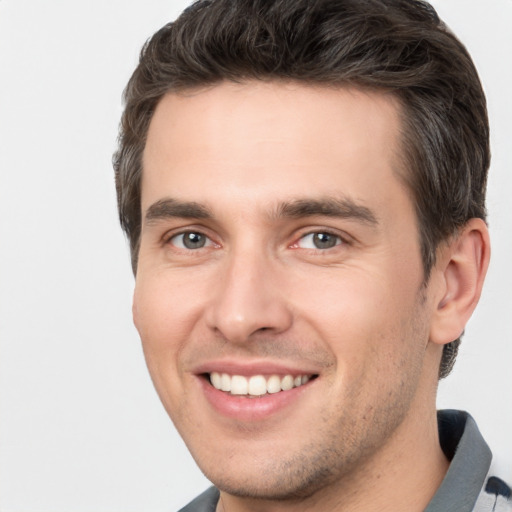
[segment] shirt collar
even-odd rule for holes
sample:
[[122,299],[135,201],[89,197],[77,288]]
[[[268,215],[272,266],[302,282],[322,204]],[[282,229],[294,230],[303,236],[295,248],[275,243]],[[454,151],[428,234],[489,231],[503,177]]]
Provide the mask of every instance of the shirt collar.
[[468,512],[472,511],[489,469],[492,457],[492,453],[479,431],[475,421],[467,412],[451,410],[438,411],[438,425],[441,446],[446,456],[451,462],[445,477],[441,485],[424,512]]

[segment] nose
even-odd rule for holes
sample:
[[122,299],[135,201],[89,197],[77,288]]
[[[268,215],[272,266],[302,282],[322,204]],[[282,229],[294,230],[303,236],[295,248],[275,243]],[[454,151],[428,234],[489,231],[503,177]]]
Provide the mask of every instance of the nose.
[[210,329],[221,335],[225,340],[234,343],[244,343],[251,340],[256,334],[264,332],[271,334],[276,334],[284,332],[291,326],[293,318],[279,275],[279,267],[263,254],[250,254],[246,253],[231,256],[224,264],[223,270],[217,278],[217,284],[213,298],[206,313],[206,320]]

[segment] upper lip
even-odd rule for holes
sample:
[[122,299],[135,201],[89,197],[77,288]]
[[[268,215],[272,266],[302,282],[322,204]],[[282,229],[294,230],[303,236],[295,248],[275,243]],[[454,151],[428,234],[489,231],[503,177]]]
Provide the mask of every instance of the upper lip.
[[245,376],[260,375],[315,375],[319,373],[319,369],[306,365],[290,365],[279,362],[259,360],[254,362],[250,361],[217,360],[199,364],[193,369],[193,373],[200,375],[214,372]]

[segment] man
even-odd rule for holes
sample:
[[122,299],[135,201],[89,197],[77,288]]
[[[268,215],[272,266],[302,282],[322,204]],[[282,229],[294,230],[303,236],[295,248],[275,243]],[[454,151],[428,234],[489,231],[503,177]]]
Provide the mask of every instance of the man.
[[463,330],[478,301],[489,260],[489,239],[485,219],[485,187],[489,160],[488,127],[484,95],[470,56],[427,3],[410,0],[215,0],[197,2],[151,38],[125,92],[126,103],[115,166],[121,222],[129,237],[136,282],[133,311],[150,373],[163,404],[202,471],[216,485],[182,510],[189,511],[356,511],[431,511],[512,510],[509,486],[492,472],[490,451],[469,414],[455,411],[435,412],[437,382],[451,371]]

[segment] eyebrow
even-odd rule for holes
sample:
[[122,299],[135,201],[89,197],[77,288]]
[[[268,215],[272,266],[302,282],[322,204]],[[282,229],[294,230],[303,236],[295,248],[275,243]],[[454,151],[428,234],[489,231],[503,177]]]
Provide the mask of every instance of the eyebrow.
[[151,224],[152,222],[168,218],[186,218],[209,219],[214,217],[210,209],[201,204],[194,202],[185,202],[170,198],[166,198],[153,203],[147,210],[145,216],[146,223]]
[[350,198],[345,197],[341,198],[336,198],[328,197],[317,199],[299,199],[288,202],[284,202],[279,205],[276,211],[276,217],[297,218],[315,216],[323,216],[348,219],[356,220],[362,223],[374,226],[378,225],[377,217],[373,211],[365,206],[357,203]]
[[[379,225],[377,218],[372,210],[346,197],[338,198],[327,197],[316,199],[307,198],[288,201],[279,203],[269,217],[274,218],[298,218],[316,216],[323,216],[355,220],[362,223],[373,226]],[[145,216],[145,222],[150,225],[155,221],[172,218],[214,219],[211,209],[202,204],[196,202],[182,201],[171,198],[164,198],[152,204],[147,210]]]

